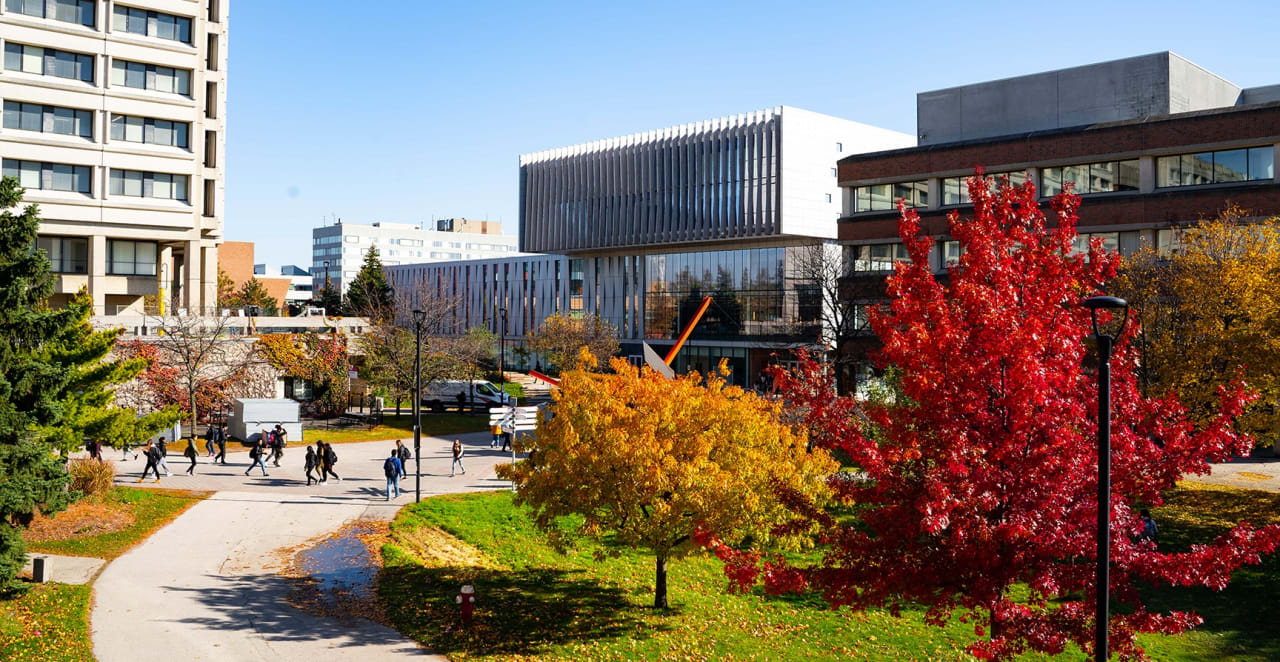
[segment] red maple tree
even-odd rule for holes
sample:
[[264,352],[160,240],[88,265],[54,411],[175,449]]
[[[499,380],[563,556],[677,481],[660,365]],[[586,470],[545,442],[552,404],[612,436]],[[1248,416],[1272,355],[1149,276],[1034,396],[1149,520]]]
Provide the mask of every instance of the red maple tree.
[[[925,605],[927,621],[938,626],[956,616],[974,623],[977,636],[969,651],[983,659],[1006,660],[1028,650],[1057,654],[1071,642],[1092,651],[1096,517],[1096,377],[1089,348],[1090,317],[1079,304],[1114,274],[1119,257],[1104,251],[1096,238],[1085,256],[1072,251],[1080,197],[1065,193],[1051,200],[1056,223],[1050,228],[1032,184],[991,186],[984,177],[969,181],[972,218],[949,214],[950,233],[964,251],[945,279],[938,279],[928,261],[931,245],[914,210],[903,209],[898,230],[912,261],[898,265],[886,284],[890,305],[871,314],[870,322],[883,344],[879,362],[897,371],[896,397],[865,403],[835,396],[830,376],[806,356],[794,373],[777,372],[776,384],[816,444],[846,453],[859,473],[830,481],[839,499],[857,513],[857,523],[846,523],[790,494],[782,494],[803,523],[821,523],[825,556],[814,566],[798,566],[751,551],[736,550],[705,534],[701,541],[723,558],[732,584],[741,590],[761,581],[770,592],[818,590],[832,606],[899,608],[910,603]],[[1133,636],[1139,632],[1179,633],[1199,624],[1199,616],[1187,613],[1152,613],[1145,608],[1137,584],[1224,587],[1234,569],[1257,561],[1280,543],[1280,526],[1256,529],[1244,522],[1214,542],[1169,554],[1141,537],[1140,508],[1161,505],[1162,494],[1186,474],[1207,474],[1211,462],[1250,451],[1252,441],[1231,426],[1251,396],[1241,383],[1222,387],[1220,415],[1202,428],[1192,425],[1175,397],[1143,398],[1138,389],[1131,329],[1117,343],[1113,372],[1111,591],[1120,608],[1109,624],[1111,648],[1122,659],[1146,659]]]

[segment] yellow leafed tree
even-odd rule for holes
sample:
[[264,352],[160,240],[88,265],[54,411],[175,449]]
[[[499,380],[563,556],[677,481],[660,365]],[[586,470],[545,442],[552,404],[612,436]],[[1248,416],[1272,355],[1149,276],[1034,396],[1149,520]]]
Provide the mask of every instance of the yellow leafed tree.
[[787,509],[777,500],[775,486],[789,487],[821,504],[827,495],[826,479],[837,467],[824,450],[806,451],[806,439],[779,420],[779,405],[725,382],[719,374],[703,378],[695,372],[669,381],[647,368],[639,369],[618,358],[612,361],[613,374],[592,373],[593,357],[584,350],[579,367],[563,374],[551,417],[540,420],[536,435],[516,448],[533,451],[533,460],[499,467],[499,476],[515,481],[517,502],[532,508],[537,526],[561,549],[577,536],[609,537],[621,545],[650,550],[656,558],[655,608],[667,608],[666,563],[689,552],[698,526],[729,541],[753,537],[756,543],[786,548],[801,545],[809,531],[789,531],[783,536],[774,527],[790,520]]
[[1129,299],[1133,313],[1142,326],[1142,368],[1148,394],[1175,393],[1201,423],[1217,413],[1219,385],[1241,376],[1260,396],[1237,422],[1241,430],[1253,434],[1260,443],[1274,442],[1280,420],[1280,291],[1280,223],[1275,218],[1250,223],[1244,210],[1230,207],[1217,218],[1182,230],[1180,243],[1169,255],[1161,255],[1149,248],[1127,258],[1121,276],[1112,284],[1114,292]]

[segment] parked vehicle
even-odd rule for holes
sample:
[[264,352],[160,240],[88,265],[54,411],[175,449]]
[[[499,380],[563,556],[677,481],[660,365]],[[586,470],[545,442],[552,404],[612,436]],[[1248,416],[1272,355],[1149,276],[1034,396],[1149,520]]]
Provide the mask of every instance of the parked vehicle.
[[[516,404],[514,397],[502,391],[495,385],[485,380],[446,380],[433,383],[422,391],[421,405],[435,412],[443,412],[446,406],[453,406],[462,403],[469,405],[473,403],[479,407],[511,406]],[[458,400],[461,393],[463,400]]]

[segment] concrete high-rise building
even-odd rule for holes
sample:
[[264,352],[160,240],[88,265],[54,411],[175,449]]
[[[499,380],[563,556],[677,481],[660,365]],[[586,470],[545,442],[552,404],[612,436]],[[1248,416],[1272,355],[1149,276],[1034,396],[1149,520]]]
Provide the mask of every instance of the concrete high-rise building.
[[370,248],[377,248],[382,263],[387,266],[453,260],[482,259],[517,255],[517,240],[515,236],[502,234],[500,222],[459,219],[442,219],[433,222],[435,229],[426,229],[414,224],[379,222],[368,224],[342,222],[313,229],[312,275],[316,291],[324,286],[326,278],[345,293],[358,272]]
[[227,0],[4,0],[0,8],[0,35],[4,56],[0,85],[3,114],[0,147],[4,175],[16,177],[26,190],[25,201],[40,204],[42,220],[38,245],[48,253],[57,276],[55,304],[86,287],[98,315],[142,311],[149,302],[192,311],[213,309],[217,290],[217,253],[223,230],[223,167],[227,49]]

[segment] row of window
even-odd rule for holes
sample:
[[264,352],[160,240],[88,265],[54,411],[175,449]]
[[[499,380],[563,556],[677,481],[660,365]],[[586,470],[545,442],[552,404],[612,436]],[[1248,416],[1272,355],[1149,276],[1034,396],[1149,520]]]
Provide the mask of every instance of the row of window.
[[81,25],[92,28],[96,26],[95,15],[95,0],[5,0],[6,11]]
[[[192,44],[192,18],[115,4],[113,11],[112,30],[171,40]],[[5,0],[6,11],[80,25],[91,28],[96,28],[96,0]]]
[[[157,272],[158,247],[157,242],[108,239],[106,243],[107,253],[107,273],[111,275],[131,275],[154,276]],[[51,263],[53,273],[78,274],[88,274],[89,239],[82,237],[37,237],[37,248],[45,252]]]
[[[53,163],[3,158],[1,171],[3,176],[16,178],[23,188],[34,190],[77,192],[92,195],[92,166]],[[189,176],[182,175],[115,169],[111,169],[109,176],[109,193],[113,195],[189,201]]]
[[93,112],[91,111],[12,101],[5,101],[3,105],[3,128],[78,136],[93,140]]
[[[13,101],[5,101],[3,105],[3,128],[69,135],[93,139],[93,111]],[[112,113],[110,139],[115,140],[189,148],[190,123],[124,115]]]
[[1158,187],[1171,187],[1270,179],[1274,179],[1274,148],[1270,146],[1234,149],[1159,157],[1156,166]]
[[[857,273],[891,272],[897,262],[911,262],[907,247],[901,243],[882,243],[845,247],[846,262],[850,271]],[[1072,244],[1074,253],[1087,254],[1092,238],[1101,238],[1103,250],[1110,252],[1120,252],[1120,232],[1079,233]],[[955,240],[941,241],[941,251],[942,263],[946,266],[951,266],[958,261],[963,251],[959,241]]]
[[177,16],[165,13],[117,5],[114,6],[112,28],[116,31],[132,33],[192,44],[191,32],[192,22],[190,18]]
[[[1156,157],[1157,187],[1172,187],[1273,179],[1275,175],[1274,147],[1265,146]],[[1076,194],[1086,194],[1139,190],[1139,159],[1128,159],[1092,163],[1045,167],[1041,169],[1040,194],[1046,198],[1061,193],[1070,182]],[[911,207],[927,206],[927,181],[915,181],[871,186],[861,186],[854,189],[854,213],[894,209],[899,198]],[[944,206],[970,203],[965,177],[950,177],[942,179],[942,202]],[[1009,172],[986,175],[993,182],[1007,174],[1012,185],[1020,185],[1026,181],[1026,172]]]
[[[6,42],[4,50],[4,68],[12,71],[77,80],[89,83],[95,83],[94,55],[73,52],[10,42]],[[191,70],[136,62],[114,58],[111,62],[110,83],[114,85],[187,96],[191,96]]]
[[901,199],[909,207],[928,207],[928,181],[919,181],[856,187],[854,191],[854,212],[891,210],[896,208],[897,201]]
[[93,55],[78,53],[9,42],[5,42],[4,52],[4,67],[8,70],[39,75],[59,77],[93,83],[95,80]]
[[134,62],[116,58],[112,59],[111,84],[140,89],[190,96],[191,70]]

